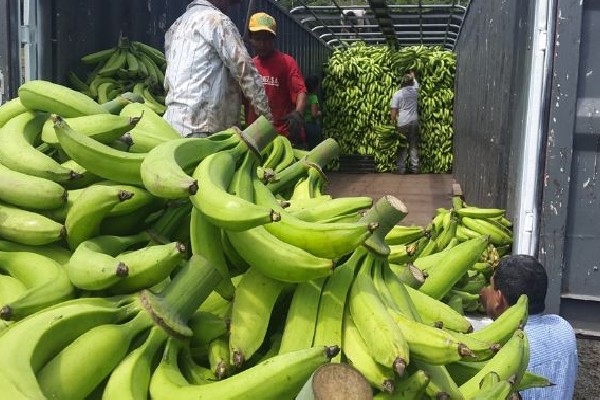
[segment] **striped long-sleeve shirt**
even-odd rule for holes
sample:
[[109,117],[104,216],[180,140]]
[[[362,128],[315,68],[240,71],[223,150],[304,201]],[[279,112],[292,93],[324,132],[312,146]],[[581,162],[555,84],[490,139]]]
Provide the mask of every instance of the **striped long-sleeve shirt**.
[[165,51],[167,62],[167,68],[165,76],[166,102],[167,109],[164,118],[183,136],[193,133],[214,133],[240,124],[241,94],[248,98],[257,113],[271,119],[271,114],[262,81],[236,27],[228,17],[206,0],[194,0],[188,7],[185,13],[176,20],[165,35]]
[[578,360],[575,334],[570,324],[558,315],[542,315],[538,314],[529,316],[524,329],[530,345],[530,358],[527,370],[551,380],[556,386],[539,389],[526,390],[521,392],[522,400],[565,400],[572,399],[577,374]]

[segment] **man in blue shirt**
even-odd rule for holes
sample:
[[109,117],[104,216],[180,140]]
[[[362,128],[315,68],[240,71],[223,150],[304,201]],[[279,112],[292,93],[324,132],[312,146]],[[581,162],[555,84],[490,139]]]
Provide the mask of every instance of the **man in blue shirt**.
[[481,299],[487,313],[493,320],[504,312],[507,308],[516,303],[521,294],[527,294],[529,316],[524,329],[530,344],[530,358],[527,370],[550,380],[556,385],[547,388],[526,390],[520,393],[524,400],[563,400],[572,399],[573,395],[578,365],[578,361],[575,334],[570,324],[559,316],[550,314],[543,315],[548,281],[546,272],[542,265],[533,257],[526,255],[512,255],[502,258],[491,279],[491,285],[481,290]]

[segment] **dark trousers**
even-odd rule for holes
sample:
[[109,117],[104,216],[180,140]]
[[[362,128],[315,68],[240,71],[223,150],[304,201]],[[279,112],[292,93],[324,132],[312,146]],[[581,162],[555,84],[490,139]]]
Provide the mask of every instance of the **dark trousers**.
[[315,149],[316,145],[320,143],[322,139],[322,133],[321,126],[316,122],[305,122],[306,143],[309,150]]
[[[397,128],[399,134],[403,134],[406,138],[407,142],[407,146],[400,148],[398,152],[397,168],[399,172],[403,173],[408,172],[419,173],[419,152],[418,148],[419,144],[419,124],[417,120],[406,125],[401,126]],[[407,164],[407,157],[408,159],[408,167]]]

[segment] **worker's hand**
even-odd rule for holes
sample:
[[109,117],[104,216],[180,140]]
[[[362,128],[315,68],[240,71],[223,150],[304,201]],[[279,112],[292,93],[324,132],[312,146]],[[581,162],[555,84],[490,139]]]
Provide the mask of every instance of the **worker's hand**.
[[291,137],[295,138],[299,138],[303,127],[304,121],[302,114],[299,111],[295,110],[285,115],[282,118],[283,121],[285,121],[285,125],[289,132]]

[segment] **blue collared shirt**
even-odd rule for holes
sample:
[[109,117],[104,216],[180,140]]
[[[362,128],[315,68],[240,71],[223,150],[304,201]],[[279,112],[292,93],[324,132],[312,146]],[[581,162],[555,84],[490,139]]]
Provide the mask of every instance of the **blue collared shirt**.
[[526,390],[521,392],[522,400],[565,400],[572,399],[577,374],[578,360],[575,334],[570,324],[558,315],[549,314],[545,315],[538,314],[529,316],[524,329],[530,345],[530,358],[527,370],[550,380],[556,385],[547,388]]

